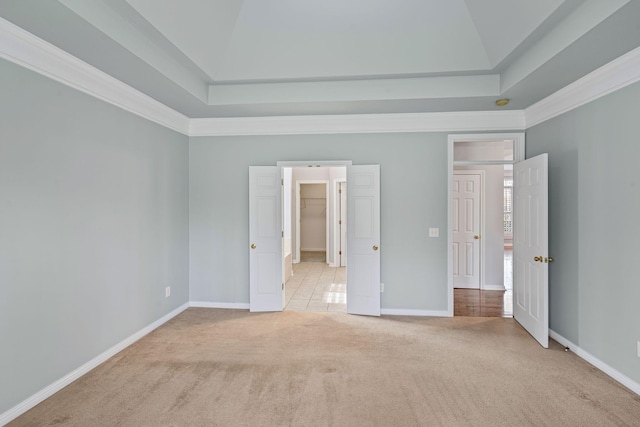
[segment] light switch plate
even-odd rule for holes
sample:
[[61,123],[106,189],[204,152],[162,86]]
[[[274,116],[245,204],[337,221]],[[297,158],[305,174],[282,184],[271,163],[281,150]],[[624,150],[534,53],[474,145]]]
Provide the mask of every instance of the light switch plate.
[[439,228],[429,228],[429,237],[439,237]]

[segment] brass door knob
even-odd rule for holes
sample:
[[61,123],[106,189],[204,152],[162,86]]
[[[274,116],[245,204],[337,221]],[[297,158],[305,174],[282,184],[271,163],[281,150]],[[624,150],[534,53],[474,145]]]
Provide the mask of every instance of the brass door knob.
[[545,262],[549,262],[549,263],[553,262],[553,258],[551,257],[547,257],[546,259],[545,257]]
[[479,235],[474,235],[474,239],[478,240],[480,237]]
[[251,249],[256,249],[256,245],[255,244],[251,244]]
[[378,246],[374,245],[373,248],[374,251],[377,251],[379,249]]
[[539,262],[537,261],[542,262],[543,262],[543,257],[541,256],[535,256],[534,259],[534,261]]

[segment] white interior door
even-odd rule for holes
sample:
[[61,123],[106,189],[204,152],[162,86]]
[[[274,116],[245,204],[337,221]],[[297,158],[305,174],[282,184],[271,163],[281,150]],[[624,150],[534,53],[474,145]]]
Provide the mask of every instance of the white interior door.
[[347,202],[346,198],[347,196],[346,183],[342,181],[339,185],[340,193],[339,197],[340,203],[339,220],[340,240],[339,251],[340,259],[339,266],[343,267],[347,267],[347,244],[346,246],[347,238]]
[[548,218],[548,156],[546,153],[514,164],[514,227],[513,249],[514,263],[514,284],[513,295],[514,317],[544,348],[548,348]]
[[480,252],[481,196],[481,173],[475,173],[456,171],[453,178],[453,201],[452,205],[453,215],[453,284],[455,288],[463,288],[480,289]]
[[251,166],[249,170],[250,180],[249,192],[250,240],[249,244],[250,262],[250,311],[279,311],[283,310],[282,245],[282,220],[281,183],[280,168],[276,166]]
[[347,313],[380,316],[380,170],[379,165],[347,166],[347,215],[348,219],[347,238],[347,244],[349,252],[349,265],[347,269]]

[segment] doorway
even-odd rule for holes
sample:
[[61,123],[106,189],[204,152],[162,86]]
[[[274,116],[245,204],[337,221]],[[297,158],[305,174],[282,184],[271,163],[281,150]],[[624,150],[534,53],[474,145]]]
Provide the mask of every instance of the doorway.
[[380,235],[380,165],[352,165],[350,161],[334,161],[320,162],[299,161],[295,162],[278,162],[276,166],[249,166],[249,307],[251,312],[266,311],[282,311],[285,300],[285,261],[286,224],[284,224],[285,172],[287,168],[301,166],[311,169],[327,166],[346,166],[346,181],[348,185],[347,210],[348,219],[347,242],[349,249],[349,267],[347,271],[347,313],[374,316],[380,316]]
[[450,294],[451,314],[457,316],[513,317],[513,255],[511,244],[513,222],[511,216],[511,188],[507,188],[508,183],[512,183],[512,164],[524,157],[524,134],[500,135],[456,135],[449,138],[452,169],[450,179],[450,238],[452,251],[450,255]]
[[329,195],[329,180],[315,180],[297,179],[303,171],[298,171],[294,167],[293,174],[296,187],[295,202],[296,211],[295,216],[296,257],[294,262],[315,262],[326,263],[330,249],[329,228],[329,222],[334,220],[330,212]]
[[[346,184],[346,167],[295,167],[291,168],[294,212],[292,226],[294,253],[291,275],[287,276],[284,287],[284,310],[347,312],[347,277],[346,264],[341,266],[341,213],[346,214],[346,203],[340,204],[341,187],[339,183]],[[290,191],[285,187],[284,192]]]

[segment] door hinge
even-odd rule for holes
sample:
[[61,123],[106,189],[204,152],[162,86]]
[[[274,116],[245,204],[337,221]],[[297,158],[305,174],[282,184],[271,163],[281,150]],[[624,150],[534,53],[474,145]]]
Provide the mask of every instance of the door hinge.
[[282,231],[281,234],[282,237],[284,237],[284,231]]
[[342,191],[340,188],[338,192],[339,192],[340,195],[342,192]]
[[281,185],[285,184],[284,183],[284,181],[282,177],[281,179]]
[[284,283],[282,283],[282,290],[284,290]]
[[342,251],[339,251],[339,255],[342,255]]
[[341,225],[342,223],[341,219],[340,221],[339,219],[338,224]]

